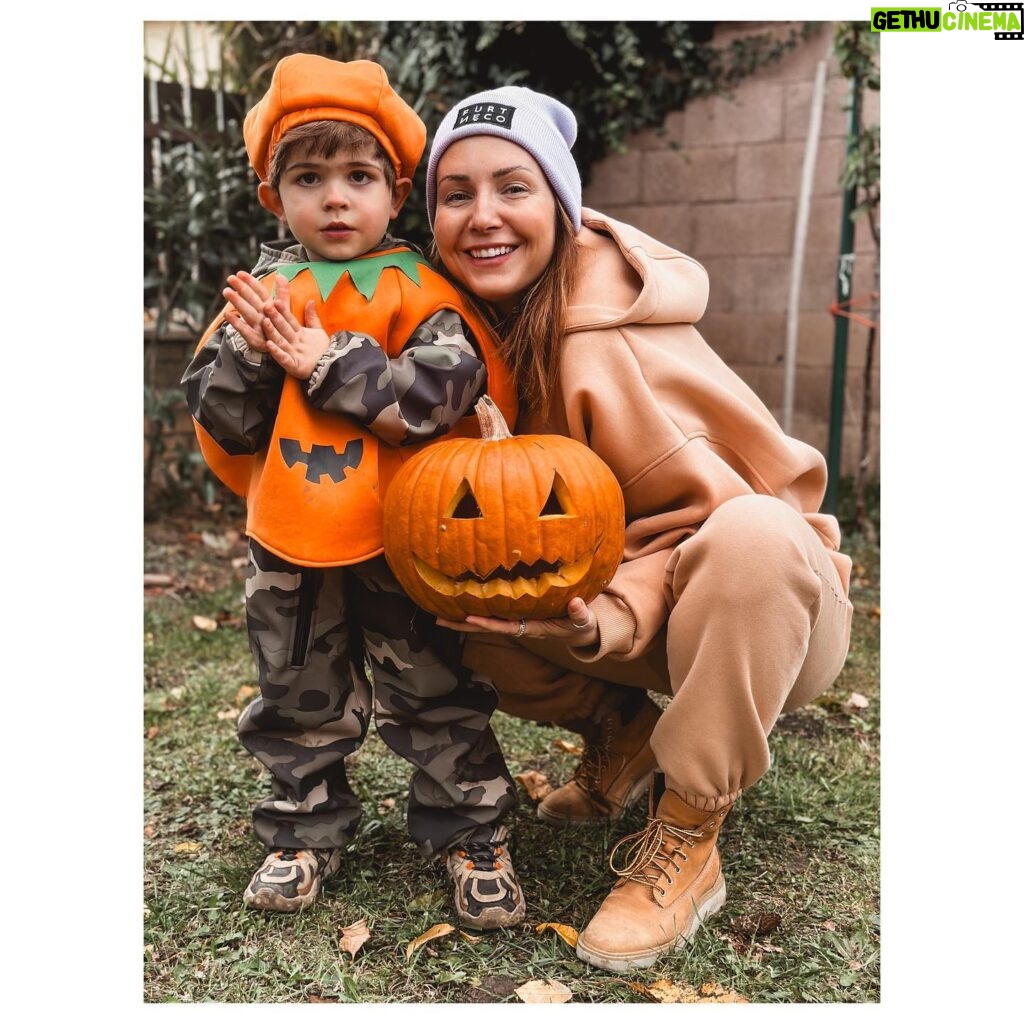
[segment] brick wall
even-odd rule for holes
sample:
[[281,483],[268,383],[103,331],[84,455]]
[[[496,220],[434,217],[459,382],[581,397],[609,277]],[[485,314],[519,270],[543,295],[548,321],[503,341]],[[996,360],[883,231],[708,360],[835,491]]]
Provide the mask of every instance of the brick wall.
[[[791,433],[827,452],[831,403],[834,321],[828,307],[835,300],[842,203],[841,171],[844,161],[849,85],[829,55],[833,29],[825,23],[821,31],[778,62],[741,83],[730,97],[700,98],[666,119],[663,134],[649,130],[630,139],[627,152],[607,158],[596,167],[584,192],[584,204],[630,223],[699,260],[710,271],[710,303],[701,327],[703,335],[782,420],[784,361],[797,208],[817,63],[828,58],[825,100],[809,211],[801,286]],[[859,456],[867,327],[849,322],[841,473],[853,475]],[[853,298],[867,295],[873,288],[875,249],[866,221],[856,220]],[[870,419],[869,476],[878,478],[878,350],[876,341]],[[770,29],[782,34],[790,27],[784,23],[735,23],[718,28],[714,42],[724,44],[737,35]],[[864,124],[878,122],[878,92],[864,91]]]

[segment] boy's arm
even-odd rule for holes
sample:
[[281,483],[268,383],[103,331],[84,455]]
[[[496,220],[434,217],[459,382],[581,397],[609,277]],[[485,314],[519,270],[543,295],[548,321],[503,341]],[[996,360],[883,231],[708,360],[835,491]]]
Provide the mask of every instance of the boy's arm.
[[279,402],[285,373],[272,359],[250,347],[240,333],[227,323],[212,333],[191,361],[181,380],[186,389],[188,406],[194,418],[228,454],[248,454],[258,451],[267,443]]
[[440,310],[417,327],[397,358],[389,359],[376,340],[364,333],[343,331],[332,335],[331,344],[317,364],[306,385],[310,403],[320,410],[351,415],[385,443],[395,446],[414,444],[439,437],[448,432],[471,408],[486,387],[486,366],[478,355],[471,336],[461,317],[453,310]]

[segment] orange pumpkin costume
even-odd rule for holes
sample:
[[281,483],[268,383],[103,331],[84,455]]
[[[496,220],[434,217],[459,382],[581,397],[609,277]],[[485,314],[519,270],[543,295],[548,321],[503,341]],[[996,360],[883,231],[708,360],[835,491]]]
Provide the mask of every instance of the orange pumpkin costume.
[[[318,410],[310,404],[301,382],[286,376],[270,440],[263,452],[231,454],[196,421],[199,445],[211,469],[230,489],[247,498],[247,533],[272,552],[297,564],[312,566],[346,565],[367,560],[383,551],[381,500],[387,485],[401,463],[423,446],[389,447],[356,419]],[[302,264],[291,285],[292,310],[300,320],[306,300],[313,299],[325,330],[331,335],[338,331],[363,332],[376,340],[389,359],[397,356],[415,328],[439,310],[454,309],[472,330],[487,371],[488,391],[507,418],[515,415],[514,393],[509,374],[495,351],[488,327],[471,312],[453,287],[424,260],[405,248],[395,248],[343,264]],[[359,291],[349,270],[342,270],[332,290],[322,297],[315,274],[316,268],[344,268],[366,260],[384,263],[369,298]],[[475,417],[466,417],[446,436],[480,436]],[[219,317],[201,339],[197,352],[224,322]]]

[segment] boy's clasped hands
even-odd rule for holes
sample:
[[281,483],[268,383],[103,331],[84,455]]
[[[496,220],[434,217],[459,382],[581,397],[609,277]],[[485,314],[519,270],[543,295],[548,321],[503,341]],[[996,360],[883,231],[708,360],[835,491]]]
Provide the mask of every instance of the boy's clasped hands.
[[313,300],[308,301],[304,311],[305,324],[300,324],[291,312],[288,280],[281,275],[276,275],[274,295],[268,293],[262,282],[247,272],[242,271],[227,278],[228,284],[222,294],[232,306],[224,312],[225,318],[244,340],[251,350],[268,354],[290,375],[300,380],[307,380],[312,374],[320,358],[330,345],[331,338],[323,328]]

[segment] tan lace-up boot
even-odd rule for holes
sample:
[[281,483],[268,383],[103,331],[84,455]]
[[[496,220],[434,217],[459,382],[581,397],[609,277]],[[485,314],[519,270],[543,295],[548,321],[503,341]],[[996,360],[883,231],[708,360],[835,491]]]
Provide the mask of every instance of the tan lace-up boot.
[[[653,802],[646,830],[626,837],[614,846],[610,856],[611,868],[620,877],[596,914],[578,937],[577,956],[589,964],[620,973],[651,966],[660,954],[683,945],[698,929],[704,919],[722,908],[727,894],[717,847],[718,832],[731,804],[711,813],[690,808],[674,791],[665,790],[654,813]],[[616,853],[624,846],[622,868],[615,866]]]
[[569,782],[555,790],[542,800],[537,809],[538,816],[552,825],[597,824],[616,820],[649,789],[656,763],[648,741],[661,712],[644,691],[638,691],[640,696],[606,714],[595,727],[578,727],[584,736],[585,746],[581,760]]

